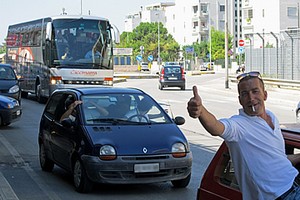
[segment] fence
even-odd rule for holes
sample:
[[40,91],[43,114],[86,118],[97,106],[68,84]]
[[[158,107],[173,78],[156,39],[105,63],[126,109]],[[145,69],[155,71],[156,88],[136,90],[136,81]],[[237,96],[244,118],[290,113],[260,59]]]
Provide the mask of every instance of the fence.
[[281,79],[292,80],[300,80],[300,29],[289,29],[291,30],[280,31],[279,34],[270,33],[266,33],[260,34],[259,33],[246,35],[246,37],[250,43],[245,49],[245,63],[247,71],[251,71],[255,70],[259,71],[266,77]]

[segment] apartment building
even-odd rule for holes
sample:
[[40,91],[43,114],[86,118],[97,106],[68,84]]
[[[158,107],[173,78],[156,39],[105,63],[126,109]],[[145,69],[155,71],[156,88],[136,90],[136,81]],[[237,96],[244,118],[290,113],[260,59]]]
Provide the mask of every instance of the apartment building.
[[263,0],[265,1],[257,0],[243,0],[242,7],[243,12],[242,23],[243,35],[245,39],[249,38],[248,45],[250,45],[250,39],[254,48],[261,48],[263,44],[262,43],[263,40],[266,45],[267,44],[275,46],[276,40],[280,35],[280,31],[295,29],[299,28],[299,6],[300,0]]

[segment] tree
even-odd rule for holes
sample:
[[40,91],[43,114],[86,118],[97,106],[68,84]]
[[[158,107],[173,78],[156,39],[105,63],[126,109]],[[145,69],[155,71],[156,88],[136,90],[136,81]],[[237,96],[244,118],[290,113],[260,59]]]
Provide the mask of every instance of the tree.
[[143,56],[144,60],[148,58],[146,57],[152,54],[155,59],[158,57],[158,26],[159,24],[160,56],[163,61],[168,61],[177,60],[179,55],[178,54],[180,47],[178,43],[174,40],[173,36],[169,34],[167,30],[162,23],[153,23],[145,22],[147,23],[142,23],[138,26],[131,32],[122,32],[120,39],[120,44],[116,47],[123,48],[133,48],[133,56],[135,57],[141,54],[141,50],[140,47],[142,46],[144,47]]

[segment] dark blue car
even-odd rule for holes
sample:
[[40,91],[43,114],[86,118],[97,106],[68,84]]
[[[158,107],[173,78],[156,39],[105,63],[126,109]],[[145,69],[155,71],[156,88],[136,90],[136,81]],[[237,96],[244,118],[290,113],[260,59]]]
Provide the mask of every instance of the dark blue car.
[[192,156],[187,139],[177,125],[184,124],[184,118],[180,117],[172,119],[156,101],[144,92],[138,89],[107,87],[92,88],[61,89],[54,92],[49,99],[41,118],[38,138],[41,169],[51,172],[55,164],[65,169],[73,174],[73,180],[76,191],[81,192],[89,192],[92,188],[93,183],[132,184],[139,184],[171,181],[174,187],[186,187],[189,183],[191,176]]
[[20,104],[21,98],[21,90],[19,85],[19,81],[11,65],[7,64],[0,64],[0,94],[2,95],[9,96],[18,100]]
[[22,109],[20,105],[19,106],[19,101],[13,98],[0,95],[0,126],[7,126],[13,122],[14,122],[20,119],[22,113]]

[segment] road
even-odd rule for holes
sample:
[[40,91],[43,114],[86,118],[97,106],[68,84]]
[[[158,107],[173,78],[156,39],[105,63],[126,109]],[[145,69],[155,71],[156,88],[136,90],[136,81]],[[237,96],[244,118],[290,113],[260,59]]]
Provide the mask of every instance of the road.
[[[170,183],[165,183],[141,185],[97,185],[95,189],[89,194],[80,194],[74,191],[71,176],[61,169],[55,166],[53,173],[48,173],[42,172],[39,166],[38,153],[37,137],[39,121],[44,105],[38,103],[32,98],[26,99],[22,99],[23,113],[21,120],[6,127],[0,127],[0,199],[9,199],[13,200],[18,199],[26,200],[49,199],[57,200],[80,199],[105,199],[109,200],[128,199],[163,199],[195,199],[197,190],[202,176],[215,151],[222,142],[220,138],[210,136],[201,126],[198,121],[189,117],[186,108],[186,104],[192,95],[192,86],[197,84],[199,92],[206,107],[219,118],[230,116],[237,113],[237,109],[240,108],[237,98],[236,86],[235,83],[230,83],[230,89],[225,89],[225,82],[223,74],[215,74],[213,75],[187,76],[187,88],[184,92],[176,88],[168,88],[162,91],[158,90],[157,84],[157,80],[149,79],[128,80],[114,85],[121,87],[137,87],[144,90],[158,101],[169,103],[174,116],[180,115],[186,118],[186,123],[180,127],[188,139],[190,143],[193,154],[193,165],[192,178],[188,187],[184,189],[173,189]],[[267,107],[275,113],[278,117],[280,122],[295,122],[295,109],[296,105],[299,100],[299,91],[276,89],[278,88],[268,88],[269,93],[267,103]]]

